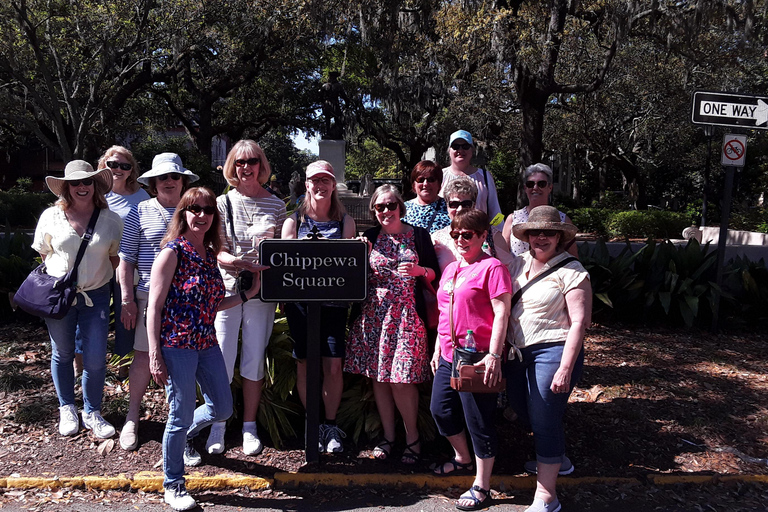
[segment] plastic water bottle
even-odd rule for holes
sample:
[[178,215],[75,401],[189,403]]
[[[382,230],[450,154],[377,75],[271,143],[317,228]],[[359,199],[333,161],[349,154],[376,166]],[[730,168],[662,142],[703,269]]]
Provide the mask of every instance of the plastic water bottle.
[[469,352],[476,352],[476,343],[474,337],[473,330],[467,330],[467,332],[464,344],[464,348]]
[[[397,259],[398,257],[398,263],[415,262],[416,260],[415,253],[407,249],[406,243],[401,243],[398,248]],[[406,279],[416,279],[412,276],[402,276]]]

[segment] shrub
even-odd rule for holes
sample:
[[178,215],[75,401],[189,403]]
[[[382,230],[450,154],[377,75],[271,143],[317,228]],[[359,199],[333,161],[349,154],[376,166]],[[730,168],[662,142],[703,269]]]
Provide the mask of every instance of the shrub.
[[568,214],[574,224],[578,227],[580,232],[593,233],[599,236],[608,236],[608,230],[607,225],[613,213],[608,210],[600,208],[578,208]]
[[55,201],[56,197],[50,193],[25,192],[15,188],[8,192],[0,191],[0,221],[6,224],[14,227],[29,228],[34,228],[41,213]]
[[614,213],[607,225],[610,236],[619,238],[670,239],[678,239],[682,237],[682,230],[690,225],[690,220],[686,214],[666,211],[633,211]]

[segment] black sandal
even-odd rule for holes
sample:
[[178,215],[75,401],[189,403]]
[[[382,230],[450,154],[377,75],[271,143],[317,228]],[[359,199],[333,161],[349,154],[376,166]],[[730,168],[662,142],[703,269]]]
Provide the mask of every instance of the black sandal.
[[[374,458],[380,460],[386,460],[389,456],[392,449],[394,445],[394,441],[390,441],[385,438],[374,448],[372,454]],[[377,455],[377,450],[380,455],[384,455],[382,456]]]
[[421,452],[416,452],[412,449],[417,445],[420,445],[420,436],[417,440],[412,443],[407,445],[404,450],[403,454],[401,458],[401,463],[408,465],[415,465],[421,461]]
[[[463,475],[474,474],[474,466],[473,462],[465,463],[460,463],[454,458],[438,465],[434,463],[430,468],[436,476]],[[446,471],[445,468],[445,464],[452,464],[453,469]]]
[[[479,486],[475,485],[464,494],[460,496],[459,500],[457,500],[456,508],[463,511],[473,511],[482,509],[488,507],[490,504],[491,499],[490,494],[490,490],[483,489]],[[461,500],[470,500],[474,503],[470,506],[464,506],[457,503]],[[476,496],[475,491],[485,494],[485,498],[481,500]]]

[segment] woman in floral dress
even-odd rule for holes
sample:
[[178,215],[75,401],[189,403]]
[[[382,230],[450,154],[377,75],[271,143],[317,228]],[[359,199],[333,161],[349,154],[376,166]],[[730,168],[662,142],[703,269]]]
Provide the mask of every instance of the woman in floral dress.
[[385,185],[376,190],[372,196],[370,205],[372,213],[379,225],[366,231],[364,235],[370,246],[369,262],[371,267],[367,300],[362,307],[362,313],[355,321],[349,335],[345,365],[345,371],[364,375],[372,379],[375,399],[382,423],[384,438],[374,450],[374,457],[384,460],[389,456],[395,442],[395,406],[403,419],[406,436],[406,447],[401,460],[408,465],[419,461],[421,446],[417,427],[418,407],[418,391],[416,384],[429,379],[426,329],[420,316],[424,316],[421,294],[416,292],[418,288],[439,278],[437,259],[427,231],[401,222],[405,209],[403,201],[395,186]]

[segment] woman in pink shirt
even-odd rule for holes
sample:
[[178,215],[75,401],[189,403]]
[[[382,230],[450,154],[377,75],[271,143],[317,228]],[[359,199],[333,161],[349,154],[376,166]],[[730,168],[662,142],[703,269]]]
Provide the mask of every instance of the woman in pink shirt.
[[[457,344],[464,346],[468,329],[473,331],[477,352],[488,352],[481,362],[486,365],[485,382],[493,385],[501,379],[502,356],[511,301],[511,280],[509,271],[500,261],[484,253],[482,247],[489,224],[487,213],[476,209],[456,213],[451,224],[451,234],[459,255],[458,260],[449,264],[444,271],[437,294],[440,316],[437,342],[431,363],[434,379],[431,403],[431,411],[440,433],[448,439],[454,450],[454,456],[451,460],[433,467],[435,475],[464,474],[476,471],[472,487],[458,499],[456,505],[459,510],[476,510],[488,506],[490,499],[490,479],[497,449],[494,417],[497,395],[493,393],[458,392],[450,387],[451,365],[453,354],[451,331],[453,327]],[[475,456],[473,461],[465,435],[465,424],[471,438]],[[453,306],[453,326],[451,326],[451,306]]]

